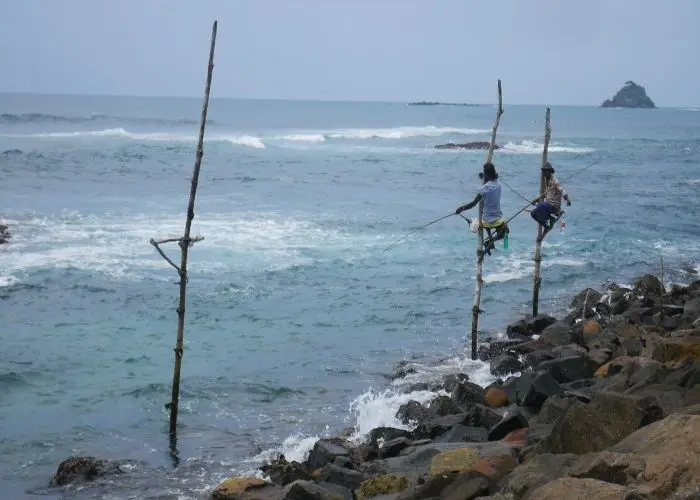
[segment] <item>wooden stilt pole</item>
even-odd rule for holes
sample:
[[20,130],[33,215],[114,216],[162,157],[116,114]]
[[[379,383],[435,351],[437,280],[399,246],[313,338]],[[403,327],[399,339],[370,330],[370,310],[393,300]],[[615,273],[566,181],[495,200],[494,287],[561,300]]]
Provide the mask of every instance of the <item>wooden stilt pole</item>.
[[[471,358],[475,361],[477,354],[477,342],[478,324],[480,309],[480,304],[483,281],[484,238],[484,230],[481,224],[483,213],[483,198],[479,204],[479,216],[478,243],[476,255],[477,259],[476,286],[472,315],[471,342]],[[499,78],[498,83],[498,105],[496,117],[493,127],[490,145],[486,159],[486,163],[492,162],[497,132],[503,110],[502,103],[502,92],[501,81]]]
[[[174,349],[175,355],[171,401],[166,407],[170,410],[169,430],[172,444],[176,436],[179,396],[181,366],[183,354],[184,326],[186,298],[188,249],[195,243],[204,239],[200,237],[191,238],[190,234],[192,221],[194,217],[194,206],[203,152],[203,142],[213,70],[214,53],[218,22],[214,21],[212,31],[207,77],[201,119],[200,129],[192,178],[191,187],[184,234],[183,238],[174,238],[157,241],[151,238],[150,242],[167,262],[177,270],[180,279],[179,283],[180,291],[179,295],[177,335],[176,344]],[[170,242],[177,242],[181,250],[181,262],[179,266],[167,257],[159,245]]]
[[[537,223],[537,235],[534,261],[535,261],[533,294],[532,311],[533,317],[538,315],[539,298],[539,294],[541,283],[541,248],[543,237],[543,229],[541,225]],[[547,162],[548,152],[548,147],[550,140],[551,133],[550,118],[550,108],[546,108],[545,127],[545,135],[542,160],[540,176],[540,194],[539,201],[543,199],[545,188],[545,179],[544,168]]]

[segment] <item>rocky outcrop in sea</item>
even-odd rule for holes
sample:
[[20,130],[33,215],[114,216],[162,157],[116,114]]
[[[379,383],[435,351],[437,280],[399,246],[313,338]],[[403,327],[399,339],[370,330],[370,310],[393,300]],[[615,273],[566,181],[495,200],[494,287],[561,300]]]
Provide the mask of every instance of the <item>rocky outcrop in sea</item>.
[[[481,344],[478,355],[498,380],[485,387],[473,382],[466,373],[452,373],[428,388],[438,394],[426,404],[411,400],[399,408],[396,417],[406,428],[376,427],[360,442],[350,440],[350,431],[317,441],[302,462],[288,461],[283,455],[260,467],[260,477],[234,477],[219,484],[211,494],[214,499],[404,500],[443,499],[542,500],[572,498],[611,499],[700,499],[700,338],[700,279],[687,286],[664,287],[656,277],[646,274],[629,287],[608,284],[603,290],[585,289],[571,299],[570,313],[561,318],[544,315],[524,318],[508,326],[504,335]],[[60,466],[54,485],[111,473],[103,461],[74,458]],[[402,361],[393,373],[396,378],[411,376],[411,365]]]
[[[486,141],[475,141],[477,142],[457,143],[448,143],[440,145],[436,145],[434,149],[457,149],[480,150],[488,150],[490,146],[490,142]],[[494,150],[501,149],[496,143],[494,146]]]
[[0,224],[0,244],[4,244],[8,242],[11,238],[11,233],[10,235],[9,229],[7,225]]
[[647,95],[644,87],[632,81],[627,81],[623,87],[618,91],[612,99],[607,99],[602,103],[601,107],[608,108],[642,108],[651,109],[656,108],[655,104]]

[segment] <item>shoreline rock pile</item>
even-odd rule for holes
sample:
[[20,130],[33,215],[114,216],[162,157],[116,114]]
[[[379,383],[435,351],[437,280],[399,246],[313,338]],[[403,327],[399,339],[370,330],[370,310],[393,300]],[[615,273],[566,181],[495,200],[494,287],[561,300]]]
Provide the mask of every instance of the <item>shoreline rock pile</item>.
[[[458,143],[448,143],[435,146],[435,149],[456,149],[479,150],[488,150],[490,147],[490,142],[486,141],[474,141],[476,142]],[[494,150],[500,149],[500,145],[494,144]]]
[[365,442],[355,446],[343,435],[317,441],[303,463],[289,462],[282,456],[260,468],[267,480],[248,477],[233,478],[220,484],[211,495],[217,500],[244,499],[274,499],[419,500],[431,498],[460,499],[487,498],[495,500],[586,498],[605,499],[700,499],[700,301],[700,280],[686,287],[675,285],[667,292],[656,277],[648,275],[636,281],[632,289],[610,284],[604,294],[592,289],[584,290],[572,300],[572,313],[560,320],[544,315],[524,319],[507,327],[507,338],[493,339],[479,349],[479,358],[490,363],[491,374],[502,378],[485,388],[471,382],[466,374],[447,375],[438,389],[446,392],[424,405],[412,400],[399,408],[396,418],[413,428],[409,430],[382,427],[372,430]]
[[[609,284],[604,291],[584,290],[571,301],[571,313],[560,320],[546,315],[527,317],[508,326],[505,338],[493,338],[479,348],[478,356],[498,379],[486,388],[472,382],[465,373],[453,373],[427,388],[440,394],[425,404],[411,400],[399,408],[395,417],[409,429],[375,427],[361,443],[350,441],[351,430],[317,441],[303,462],[287,461],[283,455],[259,468],[265,478],[236,476],[219,484],[211,495],[214,500],[401,500],[445,499],[538,500],[573,498],[634,500],[700,499],[700,279],[687,286],[673,285],[667,290],[655,276],[647,275],[637,280],[631,288]],[[116,473],[103,461],[90,457],[72,457],[61,464],[52,484],[63,485]],[[394,376],[401,378],[411,374],[411,368],[400,362]]]

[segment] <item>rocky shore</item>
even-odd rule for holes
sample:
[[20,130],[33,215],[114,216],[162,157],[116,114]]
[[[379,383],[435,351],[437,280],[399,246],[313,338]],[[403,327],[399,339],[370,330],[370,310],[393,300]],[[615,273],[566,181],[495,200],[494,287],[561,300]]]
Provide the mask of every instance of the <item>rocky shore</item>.
[[[287,461],[283,455],[260,468],[261,477],[234,477],[218,485],[211,495],[215,500],[316,500],[347,499],[416,500],[432,498],[459,499],[487,498],[493,500],[606,499],[700,499],[700,291],[700,280],[686,286],[664,287],[656,277],[648,275],[636,280],[632,289],[611,284],[603,290],[586,289],[573,298],[569,315],[559,319],[544,315],[528,317],[508,326],[504,338],[493,338],[481,345],[478,354],[498,379],[486,388],[474,383],[463,373],[450,374],[430,389],[439,394],[425,405],[413,400],[401,406],[396,416],[407,428],[374,428],[362,443],[349,441],[350,429],[334,437],[317,441],[303,462]],[[88,458],[71,458],[61,465],[52,483],[60,485],[109,473],[108,463]],[[404,377],[412,370],[400,363],[393,376]]]
[[[477,142],[457,143],[448,143],[435,146],[435,149],[456,149],[479,150],[488,150],[490,146],[490,142],[486,141],[475,141]],[[494,146],[494,150],[501,149],[496,143]]]
[[9,231],[8,226],[1,224],[0,225],[0,244],[4,244],[10,241],[11,235]]

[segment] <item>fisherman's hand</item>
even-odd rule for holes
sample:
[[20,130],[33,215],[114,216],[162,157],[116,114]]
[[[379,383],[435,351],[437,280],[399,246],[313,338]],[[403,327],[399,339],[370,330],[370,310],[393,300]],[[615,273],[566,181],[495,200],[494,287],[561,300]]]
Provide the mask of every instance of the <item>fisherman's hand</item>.
[[566,200],[567,206],[571,206],[571,201],[568,199]]
[[458,215],[462,213],[463,211],[467,210],[466,205],[462,205],[456,209],[455,214]]

